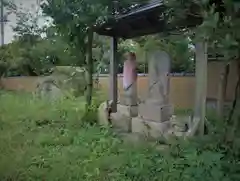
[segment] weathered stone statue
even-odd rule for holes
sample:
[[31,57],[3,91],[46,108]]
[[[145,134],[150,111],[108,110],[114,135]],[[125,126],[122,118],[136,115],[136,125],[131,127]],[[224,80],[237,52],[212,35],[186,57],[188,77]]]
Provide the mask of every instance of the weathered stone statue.
[[156,51],[151,53],[151,55],[148,60],[149,64],[149,89],[148,93],[149,93],[148,97],[143,104],[139,104],[139,113],[138,117],[132,119],[132,131],[139,133],[144,133],[152,137],[159,137],[165,133],[169,129],[170,125],[170,120],[172,113],[172,107],[169,102],[169,92],[170,80],[168,75],[170,70],[170,57],[166,52],[162,51]]
[[36,89],[35,94],[40,98],[45,98],[47,100],[56,100],[64,96],[64,94],[60,87],[57,84],[54,78],[52,77],[46,77],[44,80],[38,83]]
[[[108,110],[108,105],[104,102],[99,108],[99,123],[104,125],[111,124],[115,128],[117,128],[123,131],[130,132],[131,130],[131,122],[132,118],[137,116],[138,115],[137,94],[137,71],[136,58],[135,54],[130,52],[126,54],[126,59],[124,63],[123,78],[123,89],[124,91],[120,98],[120,104],[117,105],[117,112],[115,113],[111,113],[111,115],[106,114]],[[112,120],[109,120],[109,116],[110,118]]]
[[73,96],[80,96],[84,94],[84,91],[86,86],[85,73],[84,69],[80,68],[81,67],[61,66],[57,66],[53,69],[53,73],[49,76],[39,80],[35,91],[36,95],[42,98],[45,98],[49,100],[56,100],[62,97],[65,97],[70,95]]
[[[129,106],[137,106],[137,68],[136,57],[134,53],[131,52],[126,54],[126,59],[124,63],[123,76],[123,91],[124,89],[123,97],[121,103],[122,105]],[[137,112],[135,110],[135,113],[133,112],[130,113],[130,116],[137,116]]]
[[169,120],[171,116],[169,104],[170,80],[168,75],[170,71],[170,58],[168,54],[166,52],[162,51],[157,51],[153,53],[152,54],[149,60],[149,95],[146,101],[145,100],[145,104],[140,107],[140,114],[145,118],[153,121],[164,122]]
[[137,78],[137,74],[136,67],[137,69],[136,61],[136,57],[134,53],[130,53],[126,54],[126,59],[124,63],[123,76],[124,76],[123,79],[123,85],[124,89],[129,89],[129,87],[131,87],[136,80]]
[[149,61],[149,96],[148,98],[149,100],[157,102],[161,104],[168,104],[169,98],[169,79],[168,75],[170,70],[170,59],[169,55],[165,52],[161,51],[158,51],[154,53]]

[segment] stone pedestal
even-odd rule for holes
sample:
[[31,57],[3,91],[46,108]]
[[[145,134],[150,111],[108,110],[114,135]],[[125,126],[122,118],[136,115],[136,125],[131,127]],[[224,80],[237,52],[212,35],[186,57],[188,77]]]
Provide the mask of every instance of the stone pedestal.
[[110,125],[109,124],[109,122],[107,112],[107,107],[108,109],[107,105],[106,101],[101,104],[100,105],[98,109],[98,121],[99,125],[106,126]]
[[134,106],[138,105],[137,104],[135,100],[135,98],[133,102],[132,97],[128,96],[124,94],[121,94],[120,96],[120,100],[119,101],[120,105],[123,105],[128,107],[136,105]]
[[118,104],[117,106],[117,110],[119,110],[115,113],[111,113],[110,118],[110,122],[108,119],[107,110],[107,106],[106,102],[105,102],[101,104],[98,110],[98,121],[100,125],[106,126],[110,126],[111,123],[113,127],[121,130],[126,132],[130,132],[131,130],[131,124],[132,116],[130,115],[137,115],[137,111],[138,107],[136,106],[126,106]]
[[160,122],[164,122],[170,120],[171,116],[173,113],[173,109],[171,105],[163,105],[157,102],[151,101],[147,101],[143,104],[139,105],[139,115],[143,118],[147,120],[150,120]]
[[118,104],[118,111],[119,109],[121,113],[125,115],[130,117],[134,117],[138,116],[138,107],[137,105],[133,106],[135,105],[126,105]]
[[173,110],[172,106],[168,105],[162,105],[157,103],[153,101],[147,101],[146,103],[139,105],[139,113],[138,117],[133,118],[132,121],[132,132],[135,133],[139,133],[154,138],[159,138],[163,136],[169,130],[171,126],[170,119],[173,112]]
[[119,112],[113,113],[111,115],[111,122],[113,127],[118,129],[124,132],[131,132],[131,122],[132,118],[121,113],[121,111],[117,111]]
[[129,106],[118,104],[117,106],[117,110],[119,110],[115,113],[112,113],[111,116],[112,123],[113,127],[117,128],[123,130],[121,131],[131,132],[131,122],[132,118],[137,116],[138,114],[138,106]]
[[154,138],[159,138],[163,136],[168,130],[170,127],[170,122],[166,121],[167,122],[158,122],[144,119],[140,117],[136,117],[132,119],[132,123],[131,128],[132,126],[132,132],[135,133],[144,134],[146,136]]
[[122,96],[120,99],[120,104],[117,106],[120,107],[121,111],[122,112],[126,115],[131,117],[135,117],[138,116],[138,106],[135,102],[135,105],[130,102],[132,101],[126,98],[127,97]]

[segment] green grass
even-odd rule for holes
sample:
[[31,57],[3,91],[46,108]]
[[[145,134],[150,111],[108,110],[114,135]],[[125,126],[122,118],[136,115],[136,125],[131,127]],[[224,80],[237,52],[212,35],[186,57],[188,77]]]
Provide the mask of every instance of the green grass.
[[[84,98],[60,100],[51,104],[46,100],[39,100],[27,94],[5,93],[0,93],[0,181],[27,181],[31,180],[36,181],[129,181],[198,181],[202,180],[202,175],[205,175],[204,181],[221,180],[224,176],[222,170],[221,162],[222,154],[218,152],[210,150],[200,153],[197,147],[189,147],[187,142],[180,147],[179,144],[173,145],[167,150],[161,152],[156,149],[155,145],[141,144],[129,144],[124,142],[108,129],[95,126],[89,126],[82,118],[84,106]],[[96,114],[94,110],[90,120],[96,119]],[[96,98],[93,102],[97,102]]]
[[[132,159],[131,156],[140,147],[128,149],[119,138],[108,130],[95,126],[89,126],[83,123],[82,117],[84,106],[84,99],[82,98],[71,100],[62,100],[52,103],[45,100],[39,100],[34,98],[30,95],[25,94],[3,93],[0,98],[1,99],[0,112],[0,123],[1,127],[0,136],[0,180],[86,180],[110,180],[123,174],[118,171],[125,168]],[[144,159],[145,155],[138,155]]]

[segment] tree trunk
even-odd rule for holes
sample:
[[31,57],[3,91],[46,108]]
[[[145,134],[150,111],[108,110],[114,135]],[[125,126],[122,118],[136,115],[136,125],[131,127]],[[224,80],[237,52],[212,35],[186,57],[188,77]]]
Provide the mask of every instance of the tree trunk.
[[224,69],[224,71],[221,76],[221,81],[220,79],[218,94],[219,94],[218,97],[217,110],[217,114],[219,118],[222,118],[223,117],[224,109],[224,105],[226,98],[227,84],[229,72],[229,68],[230,68],[229,64],[227,64]]
[[238,61],[238,79],[235,89],[235,95],[231,110],[230,111],[227,122],[230,124],[231,124],[233,115],[234,115],[234,113],[238,99],[239,94],[240,90],[240,61]]
[[238,109],[236,113],[236,108],[240,109],[239,108],[240,97],[240,62],[238,59],[238,80],[235,89],[235,95],[231,110],[230,111],[227,121],[228,124],[231,125],[230,130],[227,130],[226,134],[225,135],[225,141],[230,142],[228,143],[233,143],[234,137],[235,137],[235,133],[237,129],[239,122],[239,117],[236,116],[235,120],[234,118],[234,114],[237,113],[239,115]]
[[93,65],[92,52],[93,36],[93,31],[91,27],[88,30],[88,35],[87,52],[87,58],[86,56],[87,62],[87,83],[86,100],[86,111],[90,110],[89,109],[89,106],[91,106],[92,99],[93,85],[93,77],[92,79],[93,71]]
[[205,123],[206,115],[206,104],[207,84],[207,42],[203,41],[204,42],[200,42],[196,43],[196,56],[195,60],[196,64],[195,77],[196,77],[195,88],[195,99],[194,116],[194,120],[196,120],[200,119],[200,122],[198,128],[198,135],[203,136],[204,134]]
[[148,63],[147,56],[147,52],[145,49],[144,54],[144,74],[147,74],[148,73],[148,69],[147,71],[148,67]]

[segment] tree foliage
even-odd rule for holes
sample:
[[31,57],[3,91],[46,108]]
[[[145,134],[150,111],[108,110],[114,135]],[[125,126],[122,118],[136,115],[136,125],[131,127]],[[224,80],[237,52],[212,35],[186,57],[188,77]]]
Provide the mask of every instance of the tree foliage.
[[238,31],[239,27],[239,4],[231,0],[230,1],[226,0],[217,1],[209,0],[202,1],[200,0],[188,0],[183,2],[174,0],[166,0],[165,3],[169,10],[168,10],[169,22],[174,23],[182,20],[188,15],[192,13],[192,6],[195,9],[194,16],[199,17],[203,19],[202,24],[193,29],[187,29],[186,34],[190,37],[192,37],[195,42],[201,40],[207,41],[211,51],[211,53],[217,53],[221,52],[224,56],[226,61],[235,59],[236,60],[239,56],[238,46],[239,42],[239,35]]
[[64,40],[57,32],[55,27],[48,23],[48,26],[44,26],[40,23],[42,19],[48,20],[42,17],[40,10],[35,12],[21,6],[17,6],[9,1],[9,2],[5,4],[9,12],[16,14],[17,22],[13,29],[15,33],[15,40],[11,43],[0,48],[1,54],[1,75],[3,74],[6,76],[29,75],[45,75],[51,73],[52,66],[63,65],[76,65],[77,61],[75,54],[76,50],[72,47],[67,44]]
[[[148,55],[144,55],[154,50],[163,50],[167,52],[170,56],[172,61],[171,64],[171,71],[174,72],[190,72],[194,71],[193,50],[188,46],[192,43],[191,42],[186,36],[182,35],[177,35],[163,36],[162,34],[158,34],[156,35],[152,35],[138,38],[135,40],[139,45],[137,50],[138,56],[140,59],[144,59],[144,61],[146,61],[145,59],[147,59]],[[143,60],[139,61],[143,63]]]
[[[78,1],[71,0],[69,1],[65,0],[61,1],[55,0],[48,0],[42,4],[43,12],[49,16],[53,19],[53,24],[57,27],[58,31],[61,36],[65,37],[68,42],[73,46],[77,48],[79,52],[78,53],[80,58],[79,63],[83,62],[83,65],[85,62],[87,42],[87,30],[92,28],[93,29],[95,25],[103,23],[107,17],[111,17],[113,4],[112,0],[96,0],[86,1],[88,0]],[[119,6],[123,8],[128,7],[132,4],[136,4],[136,2],[130,2],[126,0],[120,2]]]
[[[88,72],[88,87],[86,96],[87,98],[87,108],[91,103],[92,91],[92,87],[93,83],[92,76],[94,69],[94,63],[92,59],[92,50],[94,39],[93,38],[94,27],[98,24],[103,23],[105,19],[111,17],[113,10],[113,2],[109,0],[84,0],[80,1],[70,0],[61,0],[63,1],[55,0],[47,0],[42,4],[43,12],[52,18],[55,25],[61,35],[66,38],[67,42],[79,51],[78,54],[79,61],[78,65],[87,65],[86,69]],[[119,7],[124,9],[131,7],[131,5],[136,5],[136,2],[130,2],[126,0],[120,2]]]
[[[41,38],[38,34],[37,36],[29,34],[29,35],[24,34],[24,37],[19,36],[16,40],[11,43],[1,47],[0,52],[0,61],[2,69],[1,73],[5,76],[32,75],[32,76],[39,75],[45,75],[50,73],[53,66],[60,65],[74,65],[77,63],[76,58],[72,52],[72,48],[64,42],[62,38],[56,35],[52,35],[47,33],[46,38]],[[48,31],[53,31],[51,26]]]
[[[226,129],[225,134],[225,141],[231,142],[232,147],[235,137],[237,128],[239,128],[239,114],[235,110],[240,104],[240,50],[239,46],[240,42],[240,36],[239,32],[240,24],[240,5],[238,1],[230,0],[220,0],[222,1],[207,0],[203,1],[199,0],[190,0],[184,1],[170,0],[166,0],[165,3],[168,8],[167,16],[171,18],[168,19],[170,23],[174,23],[183,20],[186,16],[190,14],[194,13],[194,16],[202,18],[202,23],[194,29],[189,29],[186,31],[189,37],[192,37],[195,42],[200,41],[204,41],[208,43],[210,54],[218,54],[222,55],[227,67],[227,65],[232,61],[237,61],[238,81],[235,90],[235,98],[233,102],[231,110],[228,117],[227,121],[230,126],[230,129]],[[232,120],[234,112],[235,112],[236,119]],[[225,71],[225,77],[229,74]],[[195,12],[193,13],[193,10],[194,8]]]

